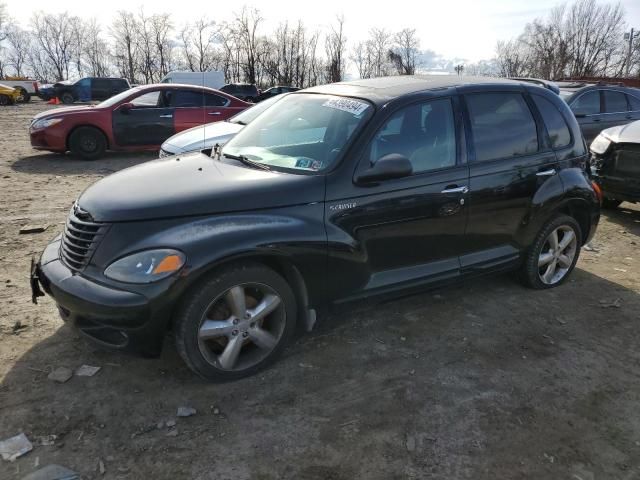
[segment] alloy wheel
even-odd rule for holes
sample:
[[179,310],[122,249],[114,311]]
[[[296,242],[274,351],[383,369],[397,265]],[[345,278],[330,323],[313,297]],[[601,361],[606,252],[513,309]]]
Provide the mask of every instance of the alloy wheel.
[[538,274],[541,281],[547,285],[553,285],[559,282],[565,277],[572,267],[577,251],[577,238],[573,229],[566,225],[562,225],[552,231],[546,239],[543,245],[538,258]]
[[239,284],[230,288],[211,302],[204,314],[198,330],[198,343],[200,351],[207,361],[216,367],[228,371],[245,370],[263,361],[277,346],[284,332],[286,323],[286,315],[281,297],[269,286],[262,284]]

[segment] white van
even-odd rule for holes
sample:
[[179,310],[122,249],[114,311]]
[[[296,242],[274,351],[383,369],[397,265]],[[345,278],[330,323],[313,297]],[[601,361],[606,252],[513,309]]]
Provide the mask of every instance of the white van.
[[190,71],[171,71],[161,81],[161,83],[168,83],[185,84],[201,86],[218,89],[225,84],[224,72],[220,71],[192,72]]

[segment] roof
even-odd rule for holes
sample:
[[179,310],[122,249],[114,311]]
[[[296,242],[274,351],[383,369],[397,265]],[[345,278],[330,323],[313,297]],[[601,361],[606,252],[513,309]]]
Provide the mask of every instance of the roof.
[[356,80],[336,83],[314,87],[304,90],[304,92],[309,92],[361,97],[379,103],[383,103],[397,97],[428,90],[441,89],[458,86],[484,84],[489,85],[522,85],[523,82],[502,78],[448,75],[414,75],[412,76],[395,76]]

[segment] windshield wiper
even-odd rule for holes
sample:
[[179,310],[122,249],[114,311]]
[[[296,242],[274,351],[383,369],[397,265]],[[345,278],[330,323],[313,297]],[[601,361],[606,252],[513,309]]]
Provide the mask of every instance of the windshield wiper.
[[252,167],[268,171],[272,171],[268,166],[258,162],[253,161],[243,155],[236,155],[225,153],[223,153],[223,156],[234,160],[242,162],[242,163]]
[[238,124],[244,126],[248,125],[247,124],[247,123],[241,120],[236,120],[231,123],[233,123]]

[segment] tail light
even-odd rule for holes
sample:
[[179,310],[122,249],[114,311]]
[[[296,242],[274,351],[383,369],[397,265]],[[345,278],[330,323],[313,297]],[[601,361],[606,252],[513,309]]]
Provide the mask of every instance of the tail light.
[[594,181],[592,181],[592,186],[595,192],[597,197],[600,204],[602,204],[603,198],[603,194],[600,186]]

